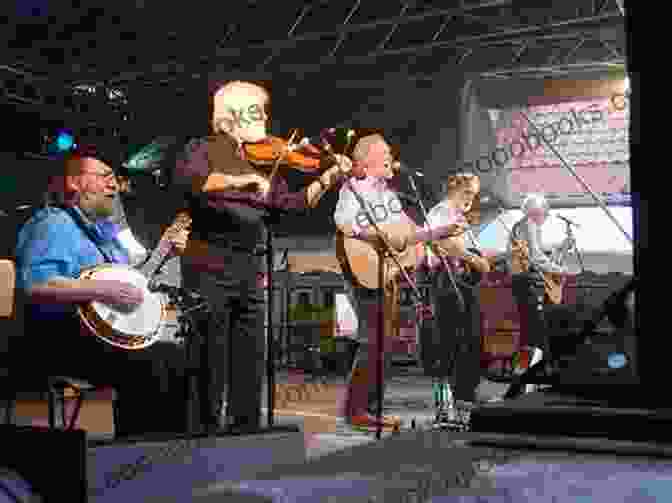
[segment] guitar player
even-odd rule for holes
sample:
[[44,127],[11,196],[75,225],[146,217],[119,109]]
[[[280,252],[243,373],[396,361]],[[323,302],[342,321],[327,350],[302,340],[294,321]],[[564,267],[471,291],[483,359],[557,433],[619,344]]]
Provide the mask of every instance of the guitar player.
[[115,422],[115,436],[136,436],[153,432],[181,433],[186,431],[187,421],[184,353],[177,345],[160,341],[145,350],[123,351],[101,342],[84,330],[76,314],[76,305],[93,301],[132,307],[143,302],[143,294],[132,285],[112,280],[78,280],[82,270],[107,261],[129,265],[129,253],[118,238],[118,227],[112,221],[119,186],[114,171],[115,159],[102,149],[86,146],[65,159],[62,175],[54,176],[50,187],[51,203],[38,210],[20,229],[15,253],[17,269],[17,288],[25,298],[25,321],[23,337],[12,338],[10,349],[19,365],[30,365],[36,372],[80,378],[96,384],[113,386],[118,394],[118,416]]
[[[542,273],[562,275],[566,274],[566,269],[552,260],[544,251],[543,236],[543,226],[549,215],[550,206],[546,198],[541,194],[534,193],[526,196],[521,205],[523,216],[512,228],[508,246],[509,265],[512,271],[512,292],[518,308],[520,318],[521,338],[527,343],[520,349],[529,353],[528,373],[534,371],[534,366],[543,364],[542,356],[550,350],[547,324],[545,318],[544,307],[547,301]],[[514,240],[520,240],[527,244],[529,263],[528,270],[519,271],[515,264],[516,254],[514,247]],[[533,392],[537,387],[533,384],[520,385],[518,377],[511,385],[505,394],[505,398],[511,398],[523,392]],[[525,371],[519,366],[514,372],[520,377]],[[520,361],[519,352],[516,359]]]
[[[387,183],[395,176],[394,165],[390,147],[382,135],[374,134],[359,139],[353,151],[352,186],[368,205],[377,226],[386,234],[388,243],[399,253],[410,248],[409,268],[418,266],[414,243],[428,239],[428,234],[425,230],[418,228],[405,212],[397,194]],[[380,352],[377,346],[379,297],[379,289],[365,287],[355,274],[345,274],[351,303],[357,315],[358,323],[357,340],[359,344],[347,382],[345,402],[340,406],[350,425],[373,428],[377,426],[376,412],[378,403],[377,386],[377,363]],[[334,215],[337,232],[348,239],[369,244],[373,250],[384,246],[375,228],[370,224],[366,212],[348,182],[341,187]],[[396,320],[399,307],[399,290],[392,281],[384,286],[384,341],[383,354],[384,362],[383,384],[391,362],[388,347],[395,328],[392,320]],[[378,264],[344,263],[345,257],[339,257],[344,272],[362,268],[362,276],[376,275]],[[383,418],[383,428],[392,428],[401,423],[399,417],[387,416]],[[436,235],[444,235],[453,230],[453,225],[434,230]]]
[[[437,315],[435,319],[422,322],[420,329],[421,357],[425,374],[433,378],[435,387],[441,389],[437,403],[437,423],[457,421],[454,399],[468,403],[476,402],[476,391],[480,382],[481,320],[480,295],[477,282],[471,283],[467,281],[467,267],[473,269],[478,276],[491,270],[488,259],[468,251],[463,233],[435,243],[441,247],[425,247],[426,262],[422,270],[429,272],[432,289],[432,298]],[[457,173],[449,177],[444,184],[444,199],[428,212],[428,223],[434,227],[449,224],[455,224],[465,227],[470,225],[466,217],[473,210],[480,191],[480,179],[474,173]],[[464,302],[464,313],[462,313],[456,285]],[[450,268],[456,282],[454,286],[446,267]]]

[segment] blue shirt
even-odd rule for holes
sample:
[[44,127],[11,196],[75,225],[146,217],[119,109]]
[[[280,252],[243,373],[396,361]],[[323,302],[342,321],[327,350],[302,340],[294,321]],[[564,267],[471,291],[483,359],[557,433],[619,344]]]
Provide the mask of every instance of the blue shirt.
[[[102,220],[95,223],[88,221],[77,207],[73,210],[82,220],[96,242],[92,241],[66,210],[55,207],[48,207],[39,210],[26,222],[19,232],[16,249],[17,281],[17,289],[26,290],[36,284],[43,283],[56,276],[76,279],[84,269],[100,264],[107,261],[97,246],[101,247],[115,263],[129,264],[129,254],[117,238],[119,227],[109,220]],[[31,314],[39,316],[53,314],[62,316],[75,311],[74,305],[65,304],[35,304],[28,307]]]

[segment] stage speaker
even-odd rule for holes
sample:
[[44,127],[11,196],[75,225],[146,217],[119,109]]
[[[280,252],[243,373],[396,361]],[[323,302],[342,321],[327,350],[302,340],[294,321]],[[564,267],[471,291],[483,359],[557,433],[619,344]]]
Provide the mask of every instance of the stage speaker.
[[575,386],[596,385],[638,384],[639,380],[636,368],[636,341],[633,334],[617,333],[611,336],[601,336],[601,340],[593,340],[585,342],[578,347],[575,356],[562,358],[559,363],[558,380],[560,386],[565,385]]
[[[20,493],[16,494],[20,502],[39,501],[35,496],[40,496],[43,503],[60,503],[64,502],[87,503],[87,453],[85,431],[61,431],[29,426],[0,425],[0,468],[14,472],[21,480],[6,480],[0,487],[7,486],[11,492],[13,488],[17,488],[17,482],[23,482]],[[20,499],[20,496],[30,494],[31,499]]]
[[637,369],[637,357],[636,352],[637,344],[634,326],[634,314],[635,284],[634,279],[624,287],[610,295],[594,317],[586,322],[582,331],[577,338],[578,344],[573,355],[565,356],[559,359],[558,383],[560,387],[565,386],[579,387],[579,389],[588,390],[593,386],[612,385],[639,385],[639,375]]

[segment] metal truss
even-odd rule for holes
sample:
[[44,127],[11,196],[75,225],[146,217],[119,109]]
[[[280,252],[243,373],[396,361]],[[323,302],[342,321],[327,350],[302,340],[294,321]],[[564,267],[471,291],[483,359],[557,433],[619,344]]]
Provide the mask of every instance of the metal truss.
[[[511,5],[514,0],[484,0],[478,4],[466,5],[455,8],[433,9],[417,14],[410,15],[406,14],[390,18],[381,19],[365,23],[353,24],[349,22],[355,11],[359,8],[361,0],[357,0],[344,22],[331,30],[312,32],[300,35],[291,35],[287,38],[272,40],[240,47],[224,47],[216,49],[213,61],[229,57],[237,58],[243,56],[246,51],[265,49],[273,51],[279,51],[296,47],[300,43],[317,41],[336,37],[341,41],[337,43],[337,48],[349,34],[375,29],[385,26],[398,27],[402,25],[438,17],[455,17],[471,11],[482,9]],[[128,72],[105,80],[113,85],[139,79],[152,72]],[[332,49],[330,57],[334,57],[337,50]],[[299,16],[301,19],[306,15],[302,12]],[[176,63],[175,61],[164,63],[168,65]]]
[[[306,3],[288,29],[286,38],[238,47],[223,47],[240,28],[234,20],[227,25],[227,33],[216,46],[213,56],[189,57],[194,63],[178,60],[154,65],[149,71],[124,73],[111,79],[90,81],[91,85],[99,89],[130,89],[137,86],[152,86],[202,78],[204,72],[216,71],[218,64],[225,67],[250,51],[267,50],[268,52],[259,63],[237,72],[253,78],[270,78],[285,75],[316,73],[340,65],[368,65],[379,59],[381,69],[396,68],[401,79],[424,80],[436,78],[429,74],[411,74],[408,70],[417,60],[428,55],[449,66],[462,66],[467,73],[485,72],[486,76],[503,76],[515,74],[533,74],[535,69],[525,62],[528,51],[547,47],[551,55],[543,64],[544,70],[534,67],[544,74],[581,70],[590,66],[582,61],[581,52],[589,41],[600,41],[606,55],[592,65],[597,69],[609,64],[622,64],[625,57],[611,42],[604,39],[603,28],[623,26],[623,11],[621,0],[579,0],[589,4],[589,15],[561,19],[546,15],[536,22],[524,26],[503,28],[475,35],[441,40],[446,30],[456,18],[475,18],[486,23],[491,17],[480,15],[484,9],[500,7],[513,7],[516,0],[485,0],[471,4],[460,3],[459,7],[426,10],[419,13],[410,13],[416,2],[412,0],[403,1],[398,15],[365,23],[352,23],[353,18],[365,0],[355,0],[343,20],[334,29],[297,34],[298,28],[312,9],[316,8],[316,2]],[[0,87],[5,75],[12,74],[12,79],[21,79],[25,90],[32,87],[39,90],[26,92],[4,89],[5,100],[9,97],[16,102],[37,105],[45,102],[45,86],[40,83],[44,79],[19,68],[0,64]],[[335,42],[318,63],[274,64],[275,59],[284,51],[293,49],[303,43],[319,41],[335,37]],[[428,34],[427,42],[394,48],[390,47],[390,42],[400,26],[432,18],[441,18],[442,24],[434,33]],[[341,56],[339,50],[351,34],[379,29],[386,26],[390,27],[374,49],[362,54]],[[490,49],[510,51],[510,62],[497,69],[477,68],[481,51]],[[68,104],[72,99],[73,86],[57,92],[50,83],[51,95],[47,102]],[[108,100],[115,107],[121,106],[118,101]],[[552,46],[558,42],[563,45],[560,49]],[[85,84],[87,80],[81,79],[78,84]]]
[[[334,54],[342,42],[341,38],[321,63],[283,65],[275,74],[304,74],[321,71],[327,66],[367,64],[376,58],[389,57],[400,57],[399,67],[411,65],[414,58],[424,54],[447,49],[457,50],[460,54],[454,64],[461,64],[477,55],[479,50],[498,47],[511,48],[513,65],[523,58],[525,51],[540,44],[560,41],[583,40],[598,40],[599,28],[622,23],[620,13],[609,13],[596,16],[582,17],[513,29],[509,29],[444,41],[437,40],[446,26],[447,20],[434,35],[431,42],[393,49],[386,48],[389,32],[376,49],[366,54],[337,58]],[[184,78],[182,73],[166,71],[160,78],[157,74],[145,84],[149,85],[163,84]],[[572,50],[563,56],[563,61],[570,62],[570,58],[580,50],[578,42]],[[609,50],[611,58],[621,58],[620,53],[603,41],[603,45]],[[131,86],[134,82],[114,81],[115,86],[122,87]],[[186,72],[190,78],[201,78],[199,73]],[[256,78],[265,78],[262,74]],[[390,33],[396,28],[394,24]],[[244,73],[256,73],[252,71]]]
[[625,64],[625,58],[599,62],[571,63],[543,66],[539,66],[497,69],[481,72],[480,76],[484,78],[501,78],[524,77],[534,77],[541,78],[561,74],[567,74],[590,73],[617,68],[623,68]]
[[128,114],[128,102],[119,90],[104,87],[84,86],[74,89],[63,84],[53,82],[47,79],[8,65],[0,65],[0,101],[9,104],[35,107],[53,116],[75,115],[89,123],[93,121],[102,121],[114,115],[121,117]]

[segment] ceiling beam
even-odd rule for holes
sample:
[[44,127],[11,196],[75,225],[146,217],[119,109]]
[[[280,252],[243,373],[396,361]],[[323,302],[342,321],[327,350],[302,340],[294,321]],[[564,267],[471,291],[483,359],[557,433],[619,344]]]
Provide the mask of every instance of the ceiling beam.
[[[294,22],[290,28],[288,32],[288,38],[291,38],[296,30],[303,19],[308,13],[312,8],[312,4],[307,3],[303,7],[301,11]],[[260,70],[263,70],[280,51],[278,50],[274,50],[265,60],[260,66]],[[221,47],[221,43],[219,46]]]
[[[256,79],[270,77],[285,73],[294,74],[302,74],[322,71],[326,65],[351,64],[366,64],[376,57],[410,55],[441,49],[455,48],[470,54],[477,49],[500,46],[527,44],[538,42],[590,38],[587,28],[564,32],[548,34],[548,31],[585,25],[596,25],[601,28],[606,24],[622,24],[622,17],[617,13],[611,13],[598,16],[580,17],[551,23],[544,25],[536,25],[473,36],[461,37],[448,41],[432,42],[394,49],[374,50],[367,54],[359,56],[350,56],[343,58],[326,58],[320,63],[285,65],[277,72],[264,75],[253,71],[236,73],[249,74],[249,79]],[[187,78],[203,78],[202,74],[187,71],[173,72],[166,71],[162,77],[156,76],[156,80],[151,80],[145,85],[152,85],[159,82],[163,84],[181,79],[186,74]],[[117,82],[115,86],[126,87],[132,82]],[[214,68],[208,71],[216,71]]]
[[[522,28],[475,36],[463,37],[449,41],[435,42],[396,49],[373,51],[367,55],[357,56],[352,56],[318,64],[313,63],[308,64],[285,65],[275,73],[276,78],[279,74],[304,74],[323,71],[326,65],[349,64],[367,64],[373,59],[380,56],[403,55],[411,55],[438,49],[458,49],[462,52],[462,56],[473,54],[476,50],[492,47],[512,45],[529,44],[536,42],[579,39],[588,37],[586,29],[551,34],[547,33],[549,29],[564,28],[589,23],[594,23],[596,19],[605,22],[621,21],[619,14],[610,14],[602,16],[576,19],[539,27]],[[176,74],[171,77],[162,79],[164,84],[181,78],[181,74]],[[250,78],[265,78],[261,76],[251,76]],[[198,78],[202,78],[202,75],[194,74]],[[273,77],[270,73],[267,77]]]
[[21,77],[29,80],[38,81],[45,81],[49,80],[48,77],[43,76],[39,76],[27,71],[17,68],[13,66],[4,64],[0,64],[0,71],[4,71]]
[[[338,39],[329,54],[329,57],[334,57],[337,51],[345,40],[348,35],[344,32],[339,35]],[[358,10],[361,4],[361,0],[356,0],[356,1],[352,8],[351,8],[342,25],[347,25],[350,21],[352,17]]]
[[[381,19],[366,23],[354,24],[345,23],[338,25],[335,29],[308,33],[278,40],[271,40],[245,46],[220,48],[215,52],[215,58],[232,57],[240,57],[244,55],[245,51],[262,49],[277,50],[292,48],[302,42],[316,41],[327,38],[374,29],[384,26],[402,25],[442,16],[458,16],[462,13],[487,8],[497,7],[512,4],[514,0],[484,0],[480,3],[456,8],[432,9],[418,14],[397,16],[391,18]],[[129,72],[107,79],[113,85],[119,81],[136,80],[150,72]]]
[[615,66],[620,66],[625,64],[625,58],[599,62],[574,63],[562,64],[547,66],[534,66],[510,69],[504,68],[481,72],[480,75],[485,78],[509,77],[525,75],[525,74],[546,73],[556,72],[560,71],[568,73],[579,71],[593,71],[611,68]]

